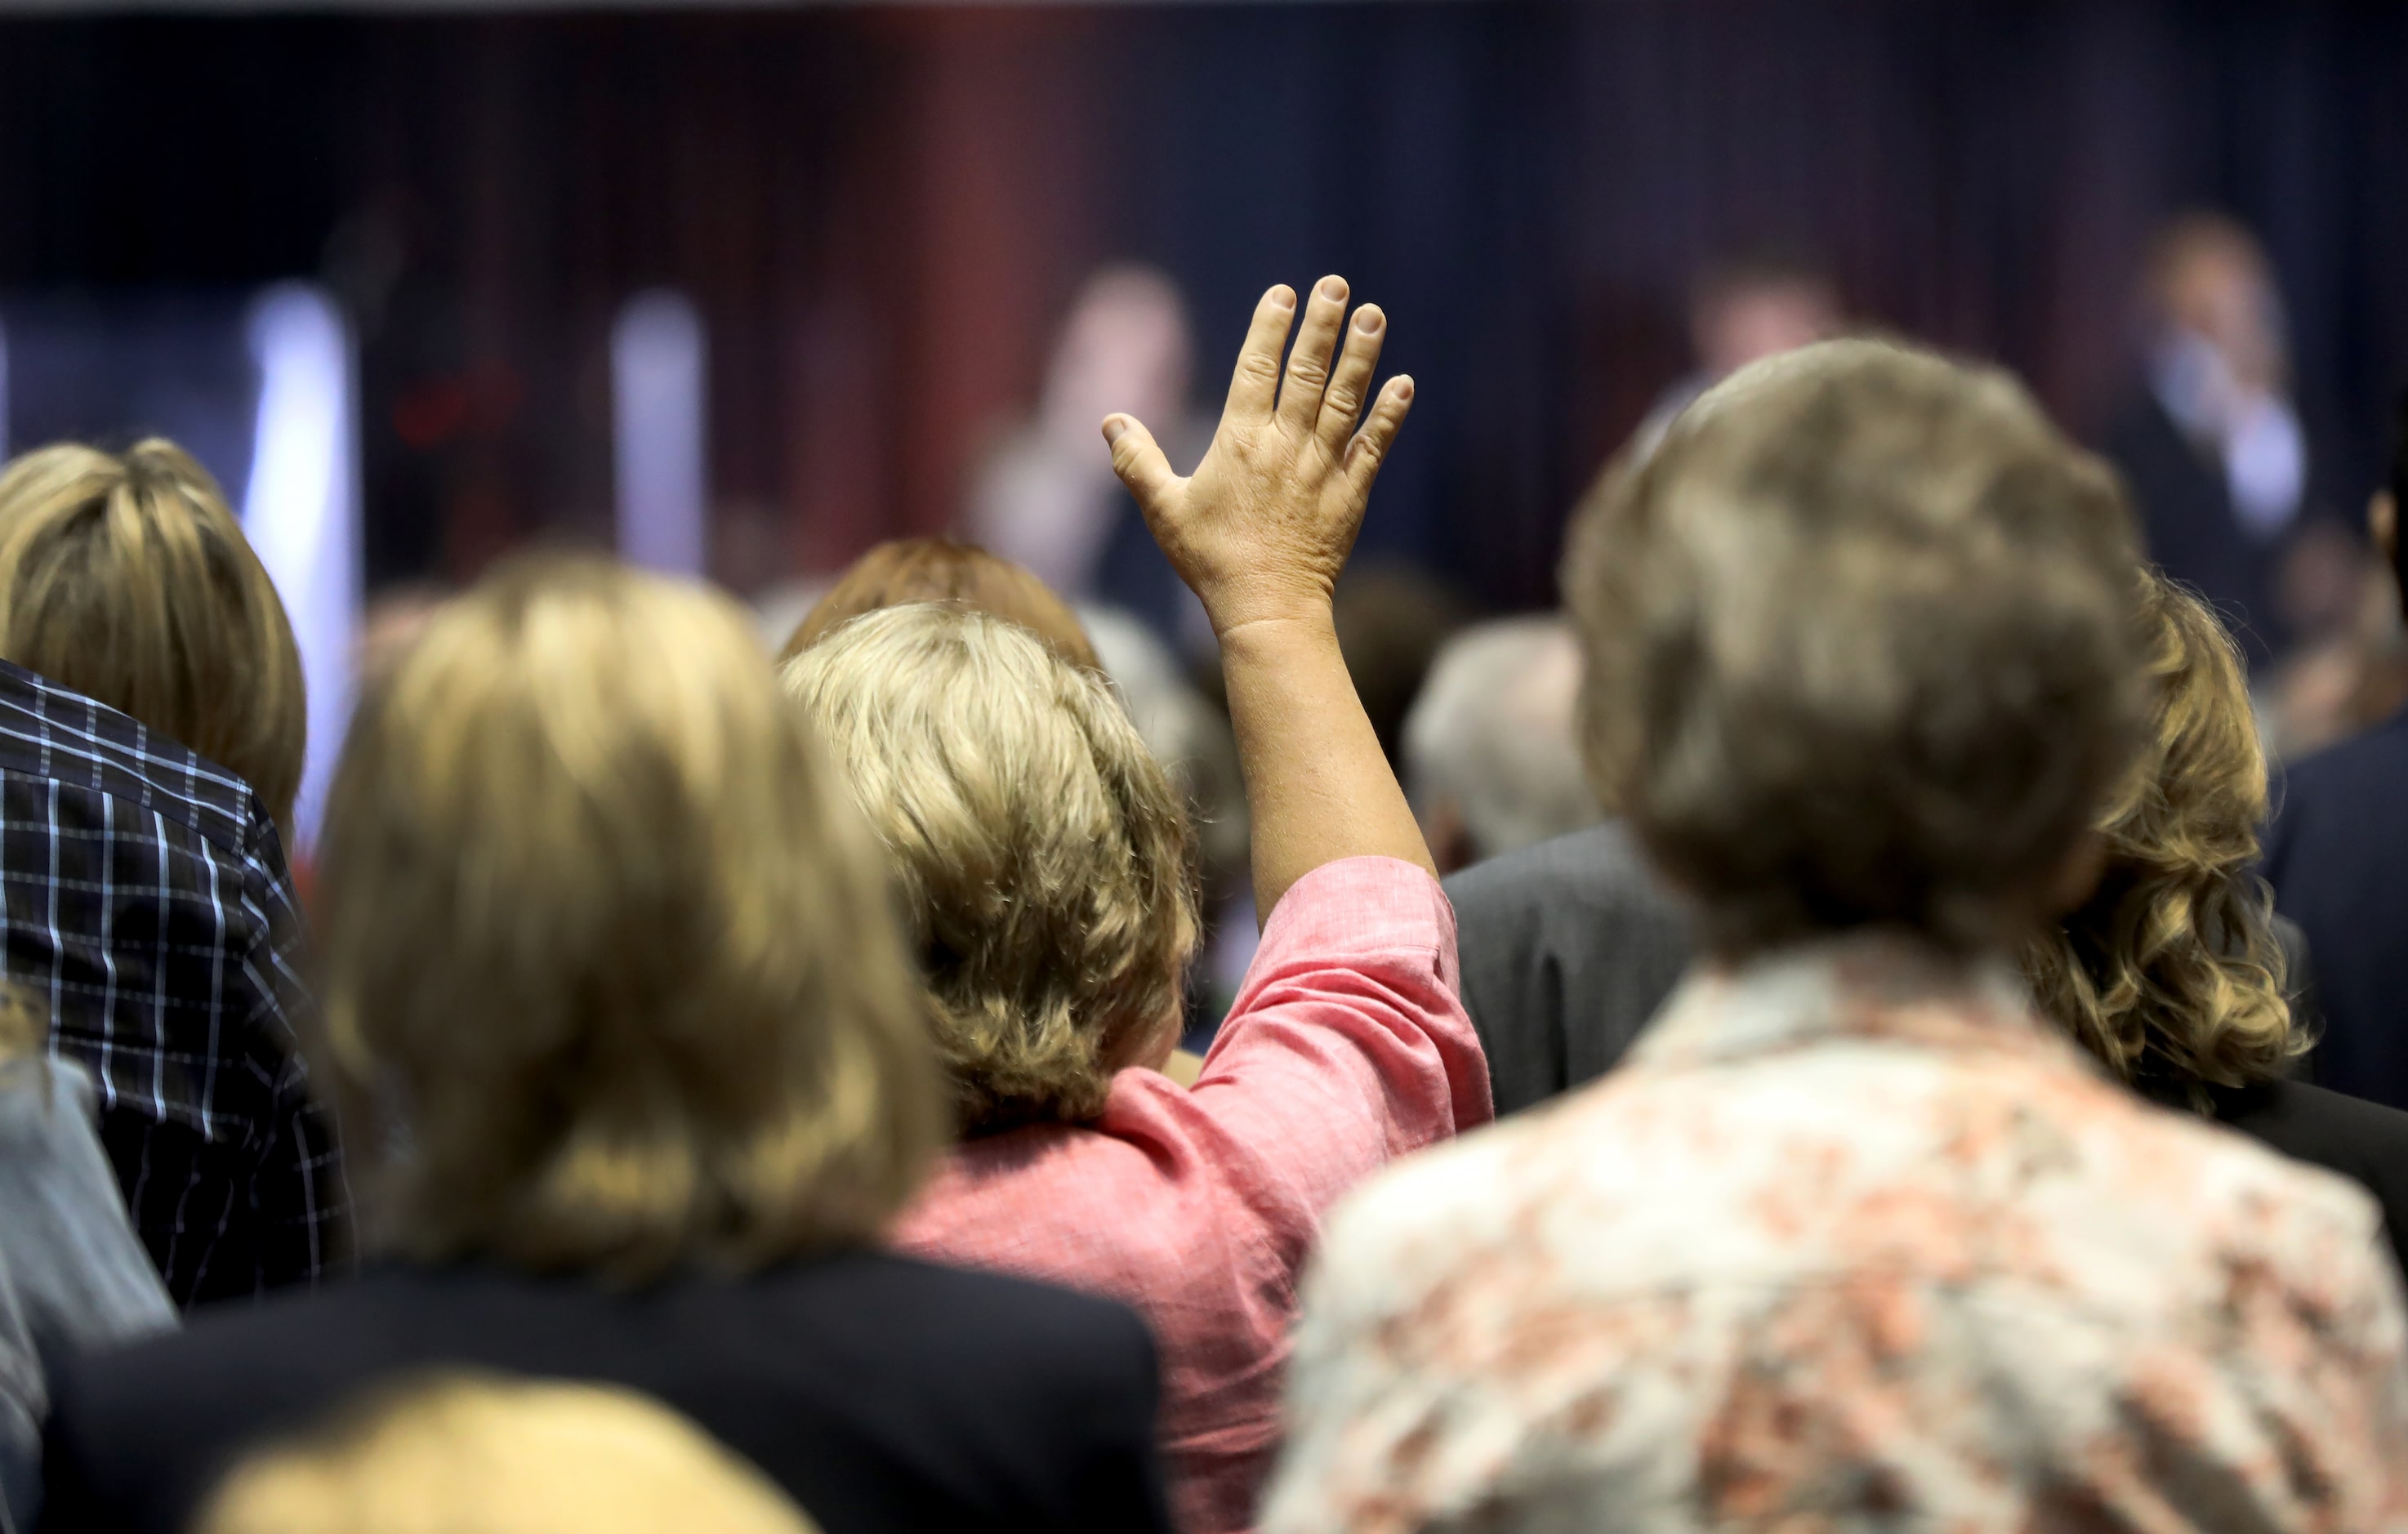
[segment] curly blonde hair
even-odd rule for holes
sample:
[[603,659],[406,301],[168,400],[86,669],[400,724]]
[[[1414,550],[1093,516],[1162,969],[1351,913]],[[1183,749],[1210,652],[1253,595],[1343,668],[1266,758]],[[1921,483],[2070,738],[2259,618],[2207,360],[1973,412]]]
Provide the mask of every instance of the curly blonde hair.
[[919,604],[880,609],[853,620],[788,661],[781,676],[838,755],[857,800],[886,846],[900,881],[907,928],[920,945],[938,1047],[953,1075],[962,1133],[994,1132],[1036,1121],[1089,1121],[1102,1111],[1117,1069],[1159,1063],[1177,1040],[1185,973],[1198,937],[1195,850],[1189,820],[1174,789],[1100,675],[1071,664],[1015,622],[950,605]]
[[2276,1077],[2307,1044],[2295,1034],[2284,988],[2284,961],[2272,929],[2270,896],[2254,873],[2268,799],[2267,774],[2238,651],[2218,619],[2200,599],[2157,572],[2146,573],[2142,606],[2154,725],[2138,760],[2099,820],[2106,869],[2090,900],[2026,947],[2025,970],[2041,1008],[2125,1081],[2155,1078],[2200,1098],[2207,1084],[2238,1086]]

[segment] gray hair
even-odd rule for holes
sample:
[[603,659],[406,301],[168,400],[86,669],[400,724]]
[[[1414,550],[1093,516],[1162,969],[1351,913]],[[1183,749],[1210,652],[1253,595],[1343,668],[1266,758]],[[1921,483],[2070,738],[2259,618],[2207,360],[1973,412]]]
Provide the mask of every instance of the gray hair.
[[1476,858],[1495,857],[1580,828],[1600,818],[1598,804],[1584,779],[1574,723],[1582,662],[1571,628],[1562,618],[1547,615],[1492,621],[1463,630],[1442,646],[1405,722],[1402,748],[1408,791],[1418,812],[1451,800],[1462,817]]

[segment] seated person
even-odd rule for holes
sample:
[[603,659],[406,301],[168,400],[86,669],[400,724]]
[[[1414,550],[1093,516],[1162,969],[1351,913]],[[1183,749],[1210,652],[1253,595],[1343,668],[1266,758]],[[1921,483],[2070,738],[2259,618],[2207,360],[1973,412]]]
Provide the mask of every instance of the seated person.
[[48,1381],[68,1355],[173,1327],[176,1312],[139,1241],[129,1227],[116,1184],[94,1133],[93,1088],[79,1066],[43,1059],[44,1019],[21,991],[0,986],[0,1534],[21,1534],[36,1527],[41,1487],[40,1433],[49,1410]]
[[2238,648],[2224,626],[2198,597],[2150,571],[2143,599],[2153,708],[2140,757],[2100,820],[2105,867],[2096,893],[2026,947],[2024,967],[2040,1007],[2119,1077],[2167,1106],[2206,1113],[2289,1154],[2352,1177],[2380,1201],[2395,1257],[2408,1267],[2408,1113],[2286,1079],[2313,1040],[2296,1023],[2285,991],[2289,973],[2263,883],[2255,875],[2268,778]]
[[321,1078],[337,1089],[363,1158],[363,1199],[391,1261],[352,1283],[265,1304],[65,1369],[48,1434],[46,1488],[61,1528],[178,1531],[231,1458],[398,1374],[452,1366],[624,1385],[656,1396],[755,1464],[833,1533],[947,1527],[1143,1529],[1168,1527],[1154,1439],[1156,1356],[1139,1319],[1118,1306],[998,1277],[955,1272],[878,1251],[883,1225],[911,1196],[944,1125],[939,1080],[876,856],[738,611],[701,592],[594,560],[509,566],[437,615],[356,715],[330,800],[321,869],[328,985]]
[[[2408,714],[2403,711],[2371,731],[2292,767],[2284,775],[2267,840],[2265,870],[2280,910],[2301,925],[2316,963],[2317,996],[2326,1026],[2316,1053],[2317,1081],[2342,1092],[2408,1110]],[[2399,535],[2400,509],[2408,506],[2408,394],[2402,394],[2388,490],[2375,495],[2370,514],[2374,539],[2408,590],[2408,546]]]
[[174,444],[150,439],[119,455],[66,445],[29,452],[0,471],[0,810],[11,827],[0,944],[7,973],[48,1010],[51,1054],[82,1065],[99,1091],[101,1135],[136,1227],[177,1302],[186,1306],[309,1281],[338,1260],[348,1242],[348,1197],[331,1126],[310,1100],[295,1038],[310,1002],[296,975],[302,936],[286,861],[286,836],[302,770],[306,720],[301,667],[281,603],[212,480]]
[[1269,1534],[1431,1527],[2360,1529],[2396,1524],[2408,1507],[2408,1321],[2372,1201],[2352,1183],[2134,1097],[2032,1011],[2014,961],[2033,932],[2096,876],[2088,825],[2125,769],[2143,718],[2132,523],[2114,474],[2067,441],[2006,376],[1882,343],[1839,340],[1751,366],[1699,400],[1582,536],[1570,595],[1597,685],[1588,749],[1656,866],[1697,905],[1702,959],[1620,1070],[1573,1097],[1382,1175],[1333,1216],[1296,1340],[1290,1445],[1265,1508]]
[[713,1534],[815,1534],[815,1526],[761,1474],[659,1404],[623,1389],[438,1376],[380,1393],[337,1412],[333,1421],[244,1460],[213,1496],[194,1534],[658,1534],[681,1528]]
[[1336,640],[1329,594],[1411,394],[1408,380],[1369,390],[1384,323],[1375,308],[1359,310],[1333,370],[1347,289],[1329,278],[1309,301],[1283,391],[1278,359],[1298,307],[1288,288],[1273,288],[1257,307],[1215,446],[1190,480],[1173,476],[1146,429],[1122,415],[1106,422],[1115,464],[1218,632],[1253,817],[1254,886],[1268,915],[1258,953],[1191,1091],[1153,1071],[1178,1039],[1182,979],[1197,933],[1191,833],[1177,797],[1100,678],[1068,664],[1015,624],[942,606],[896,608],[857,619],[788,662],[785,678],[827,738],[899,874],[911,934],[926,968],[930,1017],[953,1079],[960,1140],[896,1233],[906,1251],[1054,1280],[1126,1301],[1146,1314],[1165,1353],[1164,1441],[1182,1528],[1210,1534],[1252,1528],[1258,1484],[1279,1444],[1279,1395],[1294,1286],[1329,1203],[1374,1167],[1490,1117],[1485,1065],[1455,993],[1453,925],[1415,822],[1351,685]]

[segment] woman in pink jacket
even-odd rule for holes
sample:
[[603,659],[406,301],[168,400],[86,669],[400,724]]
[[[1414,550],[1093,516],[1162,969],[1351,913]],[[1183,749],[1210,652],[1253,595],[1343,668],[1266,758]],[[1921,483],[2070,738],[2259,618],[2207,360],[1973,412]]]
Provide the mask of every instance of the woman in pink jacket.
[[1184,970],[1197,940],[1193,858],[1185,812],[1104,682],[1005,620],[944,605],[894,608],[859,618],[791,660],[785,679],[823,728],[896,867],[928,979],[932,1023],[953,1070],[961,1139],[896,1236],[910,1252],[1053,1280],[1134,1304],[1154,1326],[1166,1367],[1162,1428],[1177,1514],[1191,1534],[1245,1530],[1279,1441],[1280,1387],[1298,1275],[1331,1201],[1382,1164],[1491,1117],[1486,1065],[1457,997],[1454,923],[1419,831],[1350,684],[1331,624],[1330,593],[1412,393],[1410,379],[1370,390],[1385,321],[1368,305],[1347,324],[1347,286],[1330,277],[1311,296],[1283,371],[1297,297],[1276,286],[1259,303],[1212,448],[1192,479],[1174,475],[1145,427],[1122,415],[1103,423],[1115,466],[1217,631],[1253,817],[1254,889],[1268,916],[1256,959],[1192,1091],[1157,1073],[1177,1038]]

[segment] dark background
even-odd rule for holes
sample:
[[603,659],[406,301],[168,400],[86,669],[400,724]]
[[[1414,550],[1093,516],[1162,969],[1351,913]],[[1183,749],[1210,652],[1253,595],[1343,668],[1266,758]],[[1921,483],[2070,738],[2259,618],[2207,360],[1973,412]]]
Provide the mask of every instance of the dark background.
[[719,574],[741,586],[837,564],[880,535],[947,525],[981,444],[1036,392],[1050,331],[1082,274],[1111,256],[1156,260],[1188,286],[1211,392],[1259,289],[1341,269],[1393,315],[1392,359],[1423,385],[1366,541],[1442,570],[1493,607],[1547,601],[1560,519],[1584,480],[1684,363],[1680,311],[1688,275],[1714,252],[1771,241],[1819,252],[1869,317],[2014,365],[2077,427],[2096,425],[2130,365],[2130,280],[2148,229],[2194,203],[2229,208],[2265,235],[2292,307],[2304,406],[2345,486],[2372,485],[2391,396],[2408,367],[2408,5],[2112,0],[1599,0],[1596,4],[753,11],[736,13],[37,19],[0,21],[0,303],[60,305],[322,277],[353,306],[363,353],[370,581],[463,575],[526,536],[605,537],[610,509],[607,325],[628,293],[661,282],[687,290],[708,319]]

